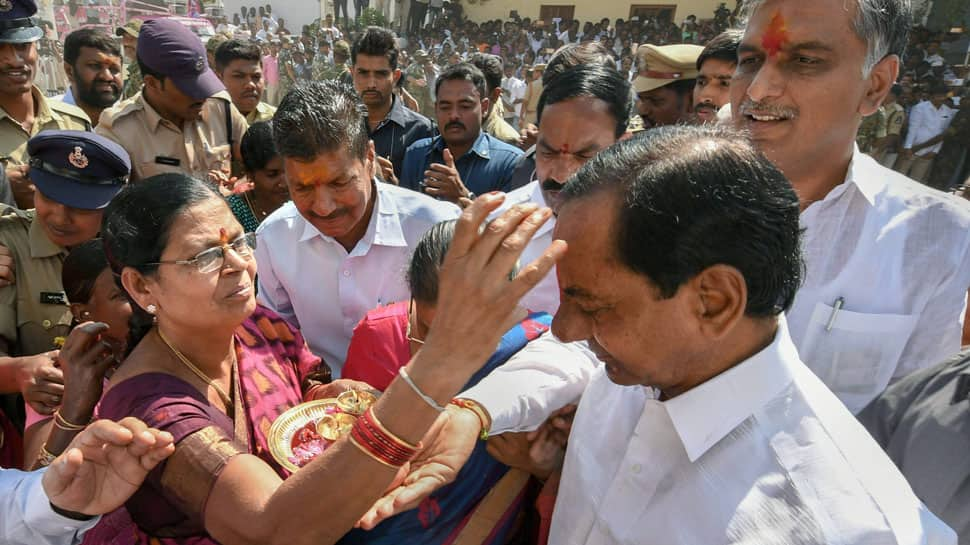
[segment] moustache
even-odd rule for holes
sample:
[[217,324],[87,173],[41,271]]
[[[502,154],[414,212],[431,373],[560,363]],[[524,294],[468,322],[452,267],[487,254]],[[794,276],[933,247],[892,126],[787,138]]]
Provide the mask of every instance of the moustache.
[[312,216],[316,218],[324,221],[328,221],[336,219],[346,214],[347,214],[348,210],[343,208],[336,210],[325,216],[316,213],[311,211],[309,212]]
[[740,106],[739,111],[740,115],[754,115],[772,117],[783,119],[793,119],[797,117],[799,113],[797,108],[786,106],[772,104],[762,101],[755,101],[747,97]]
[[452,123],[448,123],[445,127],[445,131],[451,128],[459,128],[465,130],[466,128],[464,124],[459,122],[450,122]]
[[541,189],[547,191],[559,191],[563,188],[565,184],[554,179],[549,178],[541,182]]

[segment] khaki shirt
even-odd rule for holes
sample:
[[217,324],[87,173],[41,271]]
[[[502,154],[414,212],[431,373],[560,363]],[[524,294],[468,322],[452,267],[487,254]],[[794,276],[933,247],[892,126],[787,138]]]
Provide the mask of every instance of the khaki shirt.
[[226,116],[226,103],[229,102],[234,146],[238,148],[239,143],[248,126],[245,119],[232,103],[229,95],[224,90],[205,101],[200,119],[185,123],[181,128],[163,117],[145,100],[140,92],[133,97],[119,103],[103,112],[95,132],[115,141],[129,153],[132,167],[131,181],[137,181],[162,173],[181,172],[206,181],[210,170],[230,171],[232,154],[227,135]]
[[248,124],[251,125],[256,122],[268,121],[272,120],[277,108],[263,102],[259,102],[254,110],[249,113],[245,118]]
[[880,108],[886,119],[886,135],[900,135],[902,132],[906,117],[905,109],[899,103],[894,103],[891,105],[884,105]]
[[26,131],[18,121],[11,117],[4,109],[0,107],[0,160],[9,165],[25,164],[28,160],[27,151],[27,143],[30,138],[44,130],[90,130],[91,123],[84,111],[73,105],[66,104],[60,101],[47,99],[35,86],[32,91],[36,109],[33,126],[30,132]]
[[506,143],[514,146],[518,146],[520,135],[514,128],[503,119],[502,114],[503,109],[500,104],[497,104],[486,119],[482,128],[485,132],[498,139]]
[[49,240],[39,223],[34,221],[35,211],[18,211],[0,218],[0,243],[10,249],[16,264],[16,284],[0,288],[0,334],[7,343],[9,355],[16,356],[34,355],[54,349],[54,338],[68,335],[72,318],[61,280],[62,263],[67,251]]

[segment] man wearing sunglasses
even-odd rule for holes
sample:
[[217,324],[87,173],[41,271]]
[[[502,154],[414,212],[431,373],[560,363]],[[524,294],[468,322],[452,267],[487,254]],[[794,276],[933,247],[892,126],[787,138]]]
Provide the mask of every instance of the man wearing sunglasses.
[[[0,244],[9,249],[13,259],[14,283],[0,289],[0,394],[22,394],[26,402],[38,413],[49,416],[60,404],[63,391],[63,378],[60,370],[54,366],[56,337],[68,335],[72,317],[61,281],[61,266],[69,248],[96,237],[100,229],[102,210],[127,182],[130,171],[129,155],[119,145],[94,133],[79,131],[45,131],[28,141],[27,150],[30,157],[29,179],[35,187],[34,197],[35,209],[15,212],[0,219]],[[21,450],[9,438],[0,452]],[[12,415],[17,429],[23,425],[20,407]],[[17,405],[6,403],[8,411]],[[4,463],[8,468],[20,464]]]

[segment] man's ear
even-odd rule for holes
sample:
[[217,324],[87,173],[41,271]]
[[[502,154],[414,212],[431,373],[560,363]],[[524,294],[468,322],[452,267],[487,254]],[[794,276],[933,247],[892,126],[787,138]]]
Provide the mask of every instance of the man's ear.
[[867,79],[868,88],[859,106],[858,113],[864,117],[873,114],[881,105],[897,78],[899,72],[900,58],[896,55],[887,55],[873,67]]
[[69,80],[72,84],[75,83],[74,67],[65,60],[63,63],[64,70]]

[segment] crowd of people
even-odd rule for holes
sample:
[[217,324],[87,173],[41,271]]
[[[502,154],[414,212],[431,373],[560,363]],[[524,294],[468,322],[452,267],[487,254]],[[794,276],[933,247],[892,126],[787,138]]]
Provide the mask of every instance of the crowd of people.
[[[0,197],[0,467],[0,542],[181,545],[256,543],[572,544],[695,543],[850,543],[955,544],[970,539],[970,386],[965,321],[970,283],[970,203],[957,194],[969,183],[966,68],[944,63],[937,34],[914,28],[906,0],[755,0],[717,9],[710,20],[495,21],[474,24],[450,4],[415,1],[391,27],[358,26],[347,18],[345,2],[294,37],[268,5],[214,21],[220,33],[206,44],[176,18],[131,20],[112,35],[93,28],[74,29],[63,42],[66,95],[49,98],[36,86],[39,28],[34,0],[8,0],[0,8],[0,140],[4,165]],[[273,423],[294,406],[364,390],[381,394],[331,447],[293,473],[274,456]]]

